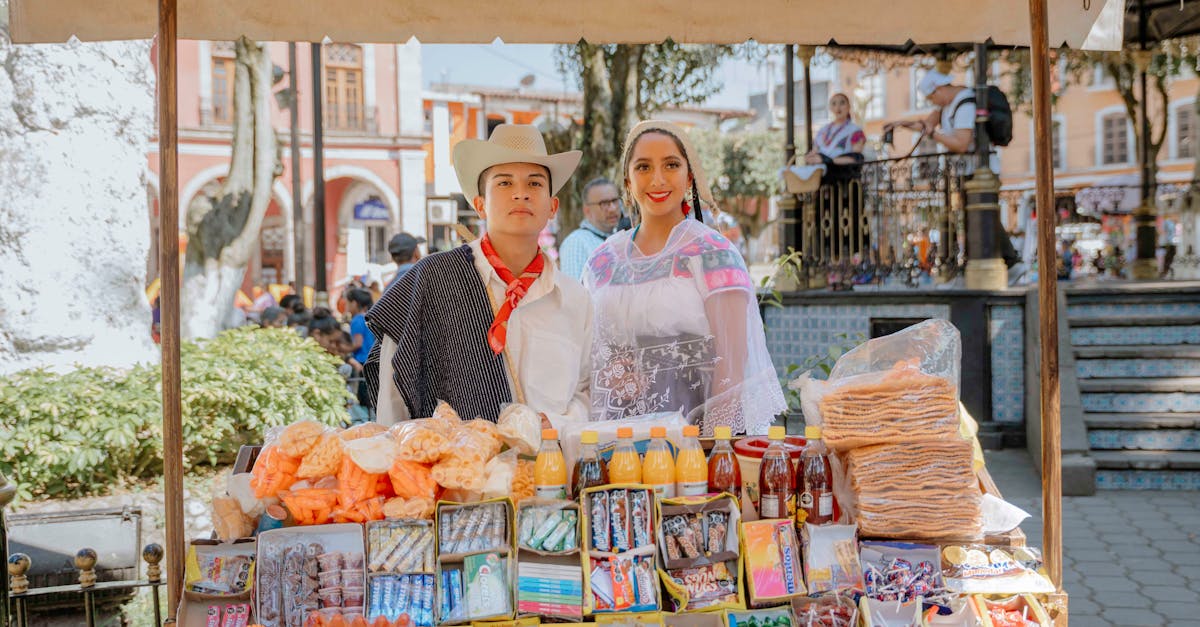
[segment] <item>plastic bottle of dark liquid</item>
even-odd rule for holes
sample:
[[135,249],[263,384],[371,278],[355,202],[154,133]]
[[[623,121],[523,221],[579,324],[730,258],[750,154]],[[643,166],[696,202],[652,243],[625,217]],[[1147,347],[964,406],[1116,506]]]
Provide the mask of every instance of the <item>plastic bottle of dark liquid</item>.
[[714,428],[715,443],[708,460],[708,492],[713,493],[727,492],[736,496],[740,497],[742,483],[739,463],[730,444],[731,434],[731,427],[723,426]]
[[799,502],[797,506],[797,522],[818,525],[833,523],[835,510],[831,467],[826,447],[823,442],[821,428],[817,426],[808,426],[805,430],[806,445],[802,453],[803,478],[798,481],[800,488]]
[[759,477],[759,513],[761,518],[791,518],[790,508],[795,490],[795,477],[789,454],[785,447],[786,432],[783,426],[774,426],[769,429],[768,436],[770,443],[762,458]]
[[571,493],[574,498],[579,498],[583,490],[589,487],[604,485],[609,482],[606,465],[597,452],[598,434],[594,431],[583,431],[580,436],[581,450],[579,459],[575,463],[572,473],[571,486]]

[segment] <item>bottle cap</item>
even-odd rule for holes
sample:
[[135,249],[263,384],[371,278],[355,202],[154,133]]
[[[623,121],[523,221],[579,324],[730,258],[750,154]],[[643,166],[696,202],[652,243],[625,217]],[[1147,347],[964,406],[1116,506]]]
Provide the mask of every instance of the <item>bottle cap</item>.
[[691,438],[699,437],[699,430],[698,426],[692,425],[684,426],[682,432],[684,437],[693,437]]
[[805,426],[805,436],[806,440],[822,439],[822,430],[820,426]]
[[633,434],[633,429],[630,427],[621,427],[617,429],[617,438],[632,438]]
[[654,438],[661,438],[666,436],[666,427],[651,427],[650,432],[650,436]]
[[542,429],[542,440],[558,440],[558,433],[556,429]]
[[580,440],[581,444],[593,444],[593,445],[598,443],[598,433],[595,431],[584,431],[581,433]]
[[719,426],[714,428],[714,437],[719,440],[727,440],[731,439],[731,428],[727,426]]
[[768,435],[768,439],[774,441],[781,441],[786,439],[786,429],[782,426],[773,426],[769,428]]

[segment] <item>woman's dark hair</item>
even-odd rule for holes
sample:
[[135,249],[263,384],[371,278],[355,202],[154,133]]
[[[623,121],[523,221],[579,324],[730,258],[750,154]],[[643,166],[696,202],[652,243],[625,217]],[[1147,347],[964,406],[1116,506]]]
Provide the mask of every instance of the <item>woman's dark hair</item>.
[[346,295],[347,301],[356,303],[363,310],[370,308],[373,303],[373,296],[368,290],[356,288],[348,291]]
[[299,313],[293,313],[288,316],[287,323],[289,327],[299,326],[303,326],[307,327],[311,319],[311,314],[307,312],[301,312]]
[[308,326],[310,334],[317,333],[327,334],[337,330],[341,327],[330,309],[326,307],[315,307],[312,312],[312,318]]
[[[674,134],[664,129],[656,128],[651,128],[642,132],[632,139],[627,147],[622,165],[622,175],[626,182],[629,181],[628,170],[635,147],[640,139],[647,134],[656,133],[666,136],[672,139],[688,166],[688,171],[691,176],[691,205],[693,217],[703,223],[702,207],[701,207],[695,173],[682,140]],[[634,199],[630,198],[628,203],[638,215],[640,223],[640,208]],[[628,195],[628,182],[625,190]]]
[[299,313],[305,310],[304,309],[303,301],[297,294],[289,294],[282,297],[279,303],[279,306],[294,313]]

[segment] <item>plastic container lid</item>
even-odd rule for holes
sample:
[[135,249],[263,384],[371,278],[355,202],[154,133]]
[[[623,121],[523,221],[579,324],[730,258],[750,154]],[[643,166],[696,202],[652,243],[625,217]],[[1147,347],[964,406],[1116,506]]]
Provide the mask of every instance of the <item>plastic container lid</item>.
[[541,436],[543,440],[558,440],[558,433],[556,429],[543,429]]
[[633,429],[630,427],[621,427],[617,429],[617,438],[632,438],[633,434]]
[[[733,447],[737,455],[752,459],[761,459],[771,443],[765,436],[755,436],[733,441]],[[798,460],[802,455],[803,450],[807,442],[803,437],[793,435],[786,438],[783,445],[793,459]]]
[[598,433],[595,431],[583,431],[580,436],[580,440],[581,444],[598,444]]
[[714,438],[721,440],[727,440],[731,439],[732,435],[731,428],[727,426],[719,426],[714,428]]
[[784,440],[786,437],[786,431],[785,427],[781,426],[773,426],[769,428],[768,435],[768,440]]
[[822,439],[822,430],[820,426],[805,426],[805,439],[807,440]]
[[698,426],[692,425],[683,426],[682,433],[684,437],[699,437],[699,430]]
[[650,432],[650,436],[654,438],[662,438],[666,436],[666,427],[651,427]]

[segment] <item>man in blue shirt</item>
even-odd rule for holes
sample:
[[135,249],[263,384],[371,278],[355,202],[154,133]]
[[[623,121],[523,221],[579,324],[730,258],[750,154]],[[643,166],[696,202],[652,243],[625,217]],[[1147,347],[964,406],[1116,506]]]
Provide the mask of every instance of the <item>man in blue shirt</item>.
[[425,237],[416,237],[406,232],[402,232],[393,236],[388,245],[389,253],[397,267],[396,273],[389,285],[400,278],[421,259],[421,255],[419,245],[426,242]]
[[589,257],[614,231],[621,217],[621,203],[618,188],[608,178],[600,177],[588,182],[583,189],[584,204],[583,209],[584,218],[579,227],[565,238],[559,250],[560,267],[562,272],[579,281]]

